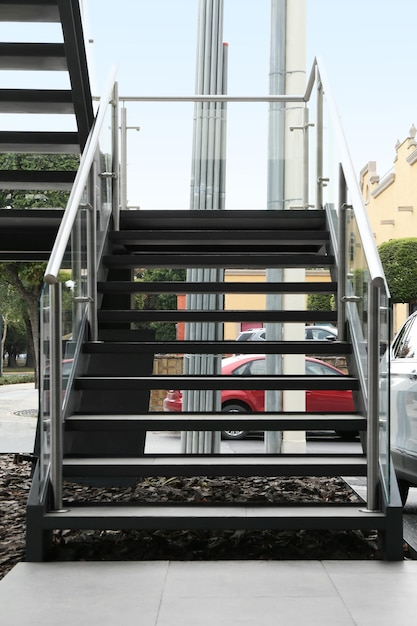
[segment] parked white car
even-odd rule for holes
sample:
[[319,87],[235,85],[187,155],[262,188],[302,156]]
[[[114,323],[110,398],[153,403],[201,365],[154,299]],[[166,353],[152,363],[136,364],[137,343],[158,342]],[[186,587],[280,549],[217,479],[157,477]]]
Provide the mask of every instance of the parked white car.
[[417,311],[406,320],[393,341],[391,349],[391,450],[403,504],[405,504],[410,486],[417,486]]

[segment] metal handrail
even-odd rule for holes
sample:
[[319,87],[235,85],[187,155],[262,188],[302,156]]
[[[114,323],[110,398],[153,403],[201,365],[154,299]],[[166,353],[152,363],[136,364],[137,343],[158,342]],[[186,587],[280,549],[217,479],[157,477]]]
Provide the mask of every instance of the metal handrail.
[[355,211],[355,216],[364,246],[364,252],[367,264],[370,274],[371,280],[382,279],[388,294],[389,292],[381,262],[377,253],[374,239],[357,180],[354,173],[354,169],[349,152],[337,109],[325,68],[322,61],[315,60],[324,91],[326,95],[329,111],[337,138],[337,145],[340,150],[341,162],[347,187],[350,195],[350,203]]
[[368,420],[367,439],[367,511],[375,511],[381,509],[378,494],[379,470],[379,381],[380,311],[381,289],[389,296],[389,291],[381,261],[380,260],[359,187],[336,106],[323,64],[315,59],[316,71],[312,72],[306,93],[311,94],[315,80],[320,82],[320,87],[326,95],[326,101],[340,156],[340,166],[343,173],[339,176],[339,243],[336,234],[331,231],[335,248],[344,259],[338,261],[339,273],[339,295],[342,301],[349,298],[344,292],[344,284],[346,269],[344,265],[345,249],[345,235],[344,226],[346,202],[346,191],[349,191],[349,206],[353,210],[369,274],[368,287],[368,311],[367,366],[366,378],[360,362],[360,355],[357,355],[359,380],[363,390]]
[[107,109],[112,100],[112,96],[116,78],[117,68],[114,68],[109,77],[104,94],[100,101],[99,109],[94,123],[87,140],[86,144],[70,195],[55,241],[45,273],[44,278],[45,282],[52,285],[58,281],[58,275],[61,268],[64,256],[71,233],[76,219],[83,195],[97,151],[101,130],[104,122]]

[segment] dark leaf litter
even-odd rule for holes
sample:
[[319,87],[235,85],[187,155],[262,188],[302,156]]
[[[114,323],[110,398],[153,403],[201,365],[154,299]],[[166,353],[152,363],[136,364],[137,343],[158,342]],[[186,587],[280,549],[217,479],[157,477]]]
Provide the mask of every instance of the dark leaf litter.
[[[50,559],[61,561],[114,560],[123,561],[146,560],[246,560],[342,559],[373,560],[382,558],[378,549],[376,533],[372,531],[247,531],[241,530],[217,531],[184,530],[180,531],[82,531],[65,530],[55,532]],[[259,503],[282,503],[301,500],[312,503],[325,502],[361,502],[355,492],[340,478],[232,478],[228,477],[204,478],[179,478],[144,479],[129,488],[93,488],[77,485],[64,484],[64,498],[66,502],[87,500],[93,497],[95,501],[108,502],[119,500],[125,502],[186,502]],[[11,455],[0,455],[0,580],[17,563],[25,559],[25,526],[26,504],[30,486],[31,461]]]

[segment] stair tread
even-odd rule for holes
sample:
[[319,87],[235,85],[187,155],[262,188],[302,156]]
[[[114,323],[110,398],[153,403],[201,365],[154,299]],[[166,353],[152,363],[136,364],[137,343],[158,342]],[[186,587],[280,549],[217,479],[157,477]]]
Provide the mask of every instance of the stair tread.
[[244,477],[257,476],[338,476],[342,475],[357,476],[365,476],[367,469],[366,457],[362,454],[300,454],[296,455],[254,454],[171,454],[147,455],[132,457],[65,457],[63,461],[64,478],[72,478],[86,476],[140,477],[161,476],[184,476],[191,477],[199,475],[208,476],[240,476]]
[[293,413],[289,412],[273,414],[263,413],[185,413],[166,412],[141,415],[106,414],[75,414],[65,419],[66,430],[88,430],[92,429],[107,430],[133,430],[137,429],[154,430],[223,430],[238,427],[243,430],[266,430],[270,429],[295,430],[334,430],[336,425],[339,430],[365,430],[367,422],[365,417],[358,414],[336,413]]
[[176,294],[191,293],[252,293],[256,294],[267,293],[333,293],[337,291],[337,283],[329,281],[317,282],[304,282],[300,283],[292,282],[269,282],[265,283],[251,282],[238,282],[228,281],[221,283],[205,282],[195,283],[191,283],[187,281],[171,281],[167,282],[163,281],[153,283],[149,282],[133,281],[110,281],[108,282],[98,282],[98,291],[104,293],[117,293],[130,292],[153,293],[172,293]]
[[33,113],[37,114],[42,113],[74,114],[74,108],[71,90],[61,89],[57,90],[51,89],[0,89],[0,113],[11,113],[15,114],[22,113]]
[[0,131],[0,152],[5,153],[15,152],[34,153],[80,153],[80,148],[78,135],[76,132],[62,131]]
[[327,355],[332,356],[349,354],[353,350],[350,342],[319,340],[287,341],[252,341],[238,342],[234,340],[216,341],[191,341],[179,340],[177,341],[121,342],[86,342],[83,346],[84,353],[142,353],[146,352],[161,353],[187,353],[231,354],[235,353],[254,354],[262,353],[277,354],[304,354]]
[[366,456],[362,453],[352,453],[340,454],[334,453],[322,454],[240,454],[236,453],[224,454],[149,454],[139,457],[97,457],[87,458],[65,457],[63,463],[65,467],[76,466],[120,466],[130,467],[175,465],[180,466],[189,466],[200,465],[210,467],[218,464],[231,466],[238,465],[272,465],[276,466],[293,464],[305,466],[320,463],[330,466],[341,460],[352,465],[366,463]]
[[56,0],[7,0],[1,2],[0,21],[23,22],[59,22],[60,18],[59,11]]
[[0,189],[31,190],[62,190],[69,191],[72,187],[76,173],[75,171],[25,170],[0,170]]
[[67,67],[64,44],[62,43],[30,43],[0,42],[0,69],[16,70],[59,71],[65,71]]
[[206,229],[214,228],[219,230],[232,229],[268,230],[272,228],[291,230],[300,228],[304,230],[307,223],[310,230],[325,231],[326,216],[324,211],[316,210],[269,211],[264,209],[246,210],[223,210],[195,211],[186,209],[173,211],[169,210],[159,210],[156,215],[155,211],[142,209],[135,211],[129,210],[120,212],[120,226],[122,230],[146,230],[189,229],[193,230],[197,228]]
[[235,504],[231,506],[225,505],[190,504],[136,505],[102,505],[96,506],[89,504],[80,505],[69,503],[64,510],[57,512],[52,511],[45,514],[43,521],[44,528],[115,529],[179,530],[186,529],[257,529],[286,530],[303,529],[326,530],[331,529],[348,530],[359,529],[384,530],[386,526],[385,516],[381,511],[369,512],[365,510],[365,505],[335,505],[327,503],[322,505],[249,505]]
[[324,321],[337,321],[337,311],[285,310],[240,310],[222,309],[218,310],[184,309],[163,310],[143,309],[105,309],[98,310],[98,320],[103,321],[150,321],[155,322],[162,321],[166,322],[189,321],[216,321],[221,322],[225,321],[252,322],[256,319],[264,323],[271,322],[284,322],[282,321],[308,323]]
[[104,264],[109,267],[174,267],[179,268],[204,267],[239,268],[245,269],[249,267],[253,269],[259,268],[288,267],[325,267],[334,264],[334,256],[325,254],[305,253],[273,253],[251,252],[250,258],[237,252],[234,254],[222,252],[210,254],[204,252],[200,253],[191,253],[165,254],[161,253],[157,254],[146,252],[122,255],[107,255],[103,257]]
[[358,389],[358,379],[348,376],[315,376],[301,375],[239,376],[203,375],[199,376],[191,375],[172,375],[160,376],[155,375],[151,376],[130,377],[122,376],[118,377],[110,376],[85,376],[75,379],[75,386],[79,389],[117,389],[121,390],[136,389],[232,389],[240,388],[249,389],[285,389],[306,390],[310,389],[323,390],[337,389],[341,390]]

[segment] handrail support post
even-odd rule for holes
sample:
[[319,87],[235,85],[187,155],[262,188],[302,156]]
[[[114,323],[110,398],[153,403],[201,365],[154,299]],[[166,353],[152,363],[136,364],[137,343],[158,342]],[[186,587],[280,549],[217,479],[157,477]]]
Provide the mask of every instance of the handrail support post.
[[62,412],[62,308],[61,304],[62,284],[58,282],[49,286],[50,294],[50,330],[51,334],[50,341],[50,392],[51,465],[52,509],[56,511],[62,510],[63,492],[63,435]]

